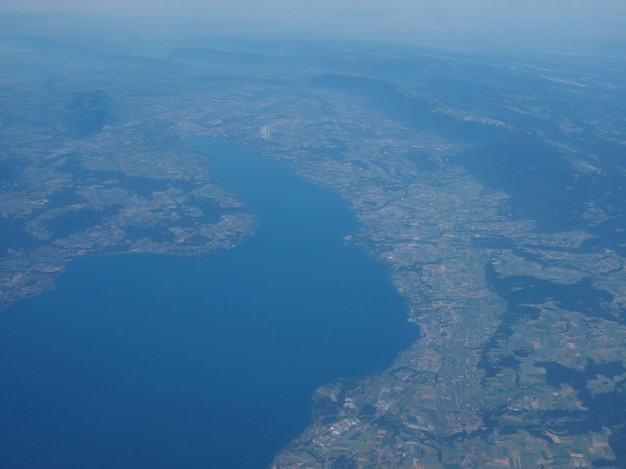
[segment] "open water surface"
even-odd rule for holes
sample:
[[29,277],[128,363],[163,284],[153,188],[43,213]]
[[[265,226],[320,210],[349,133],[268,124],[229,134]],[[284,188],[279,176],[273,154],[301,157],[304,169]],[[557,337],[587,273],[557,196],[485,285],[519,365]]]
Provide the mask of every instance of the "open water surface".
[[311,409],[310,397],[316,387],[334,378],[367,374],[385,366],[417,336],[417,330],[405,321],[405,304],[388,281],[388,269],[342,242],[342,237],[360,227],[339,196],[297,177],[287,165],[255,155],[233,143],[196,137],[184,142],[192,149],[208,153],[207,163],[229,190],[233,191],[260,220],[256,234],[234,249],[198,258],[145,255],[115,255],[80,259],[71,264],[55,291],[21,302],[0,315],[0,467],[95,468],[156,467],[262,467],[308,423]]

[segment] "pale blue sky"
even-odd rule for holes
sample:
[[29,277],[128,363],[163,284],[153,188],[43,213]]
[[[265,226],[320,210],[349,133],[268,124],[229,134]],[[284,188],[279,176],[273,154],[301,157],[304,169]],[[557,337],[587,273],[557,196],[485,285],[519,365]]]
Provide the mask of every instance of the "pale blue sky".
[[618,18],[626,18],[626,0],[378,0],[129,0],[92,1],[88,0],[0,0],[0,10],[50,11],[94,14],[99,18],[112,17],[145,18],[155,17],[176,18],[191,18],[198,22],[232,19],[246,23],[259,23],[283,25],[292,29],[300,27],[325,28],[330,31],[349,32],[353,30],[362,34],[366,31],[403,32],[420,29],[468,29],[488,33],[489,27],[502,32],[513,26],[532,33],[538,30],[554,34],[560,32],[572,34],[604,34],[611,29],[618,32],[622,29]]
[[108,13],[113,15],[135,13],[150,15],[190,14],[195,13],[209,14],[216,11],[238,12],[241,16],[288,13],[298,17],[309,12],[321,12],[329,14],[336,12],[385,13],[391,15],[416,14],[439,15],[476,15],[496,17],[527,17],[592,14],[603,12],[626,12],[626,2],[622,0],[432,0],[428,1],[420,0],[219,0],[112,0],[100,1],[78,0],[1,0],[0,9],[90,12]]

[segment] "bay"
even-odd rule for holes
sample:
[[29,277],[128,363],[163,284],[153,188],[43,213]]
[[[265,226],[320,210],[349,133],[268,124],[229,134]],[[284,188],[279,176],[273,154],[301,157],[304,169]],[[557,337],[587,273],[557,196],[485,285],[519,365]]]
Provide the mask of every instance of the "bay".
[[226,188],[236,194],[260,220],[255,235],[233,249],[198,258],[127,254],[85,258],[71,263],[55,291],[19,303],[0,315],[0,467],[222,467],[237,468],[266,466],[276,452],[303,429],[310,418],[312,393],[320,384],[345,376],[361,376],[386,367],[417,336],[417,330],[405,321],[406,306],[389,281],[386,267],[368,258],[361,250],[346,246],[341,237],[360,228],[356,219],[338,195],[297,177],[287,164],[250,153],[245,147],[224,141],[193,137],[184,140],[188,147],[208,154],[207,163]]

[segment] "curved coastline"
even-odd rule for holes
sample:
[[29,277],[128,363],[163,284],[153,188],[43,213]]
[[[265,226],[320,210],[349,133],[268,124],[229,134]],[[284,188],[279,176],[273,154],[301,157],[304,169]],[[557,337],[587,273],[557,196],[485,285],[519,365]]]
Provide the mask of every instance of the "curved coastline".
[[44,460],[53,465],[61,456],[69,465],[89,465],[94,462],[117,467],[138,463],[159,467],[184,466],[260,467],[269,464],[273,456],[305,427],[310,418],[312,392],[319,386],[343,376],[363,376],[384,368],[415,339],[416,329],[405,321],[405,303],[391,284],[386,267],[343,242],[343,236],[359,228],[356,218],[336,194],[297,177],[287,164],[254,155],[241,146],[222,142],[230,157],[213,157],[209,164],[228,190],[232,190],[260,220],[256,233],[235,248],[193,258],[145,254],[86,257],[71,263],[55,291],[20,302],[3,313],[0,342],[0,370],[6,379],[0,411],[4,417],[0,433],[6,443],[0,462],[10,468],[16,462],[37,464]]

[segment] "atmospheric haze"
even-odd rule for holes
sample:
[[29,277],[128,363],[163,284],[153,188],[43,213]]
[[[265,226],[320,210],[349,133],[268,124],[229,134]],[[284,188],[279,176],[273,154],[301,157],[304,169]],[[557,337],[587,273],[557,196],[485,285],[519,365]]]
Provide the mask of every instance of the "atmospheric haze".
[[271,30],[276,34],[298,31],[308,33],[312,31],[323,32],[327,35],[357,35],[362,37],[379,33],[405,35],[420,30],[467,31],[483,34],[541,33],[556,36],[565,34],[569,37],[621,36],[621,25],[626,14],[626,3],[613,0],[586,1],[534,0],[519,2],[492,0],[465,1],[459,0],[426,1],[392,0],[350,0],[334,1],[330,0],[308,1],[270,0],[262,2],[243,0],[212,2],[197,0],[172,1],[168,0],[113,0],[106,2],[85,2],[77,0],[5,0],[0,7],[0,11],[53,12],[63,14],[94,16],[101,19],[160,19],[193,21],[197,26],[226,21],[234,24],[249,32]]
[[626,271],[626,0],[589,0],[0,0],[0,407],[0,469],[39,467],[226,467],[230,469],[357,466],[436,469],[470,467],[626,468]]

